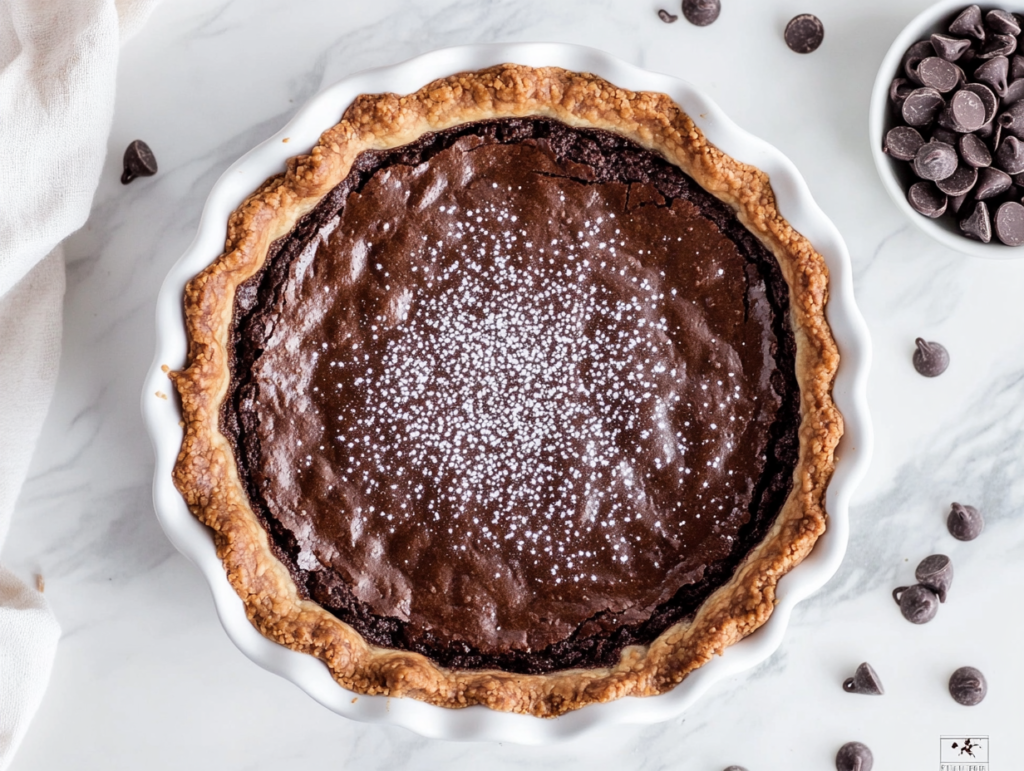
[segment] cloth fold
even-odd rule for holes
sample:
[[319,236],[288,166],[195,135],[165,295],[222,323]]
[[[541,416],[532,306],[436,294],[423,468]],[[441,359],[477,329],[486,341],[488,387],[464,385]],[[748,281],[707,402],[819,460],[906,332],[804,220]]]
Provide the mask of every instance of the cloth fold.
[[[0,544],[2,548],[54,388],[58,369],[65,274],[61,242],[86,222],[103,165],[113,115],[119,46],[144,23],[157,0],[0,0],[0,351]],[[0,771],[7,767],[46,691],[60,629],[43,595],[0,566]]]

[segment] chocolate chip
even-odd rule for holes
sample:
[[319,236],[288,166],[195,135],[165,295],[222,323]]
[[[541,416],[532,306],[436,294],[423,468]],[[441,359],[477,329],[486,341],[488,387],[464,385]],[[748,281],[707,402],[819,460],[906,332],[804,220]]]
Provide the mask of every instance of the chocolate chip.
[[922,84],[925,86],[934,88],[941,93],[947,93],[953,90],[961,81],[963,74],[960,68],[942,58],[934,56],[922,60],[918,66],[917,72]]
[[1016,37],[1021,33],[1021,26],[1015,17],[1011,14],[1002,10],[991,10],[985,16],[985,23],[989,30],[994,32]]
[[1004,108],[1008,107],[1024,99],[1024,78],[1012,81],[1008,86],[1006,92],[1003,97],[1001,106]]
[[978,170],[970,166],[959,166],[952,175],[935,183],[938,189],[949,196],[959,196],[964,195],[972,189],[977,181],[978,177]]
[[988,148],[983,141],[973,134],[966,134],[960,137],[959,144],[960,155],[965,164],[977,168],[983,168],[991,165],[992,161],[992,157]]
[[1005,56],[997,56],[985,62],[974,71],[974,79],[990,86],[996,95],[1001,98],[1005,96],[1008,88],[1009,66],[1009,59]]
[[947,518],[947,527],[951,535],[959,541],[971,541],[978,537],[984,528],[984,519],[981,513],[975,507],[954,502],[951,506],[951,510]]
[[951,676],[948,685],[950,694],[957,703],[966,706],[974,706],[980,703],[985,697],[987,693],[987,682],[984,676],[978,669],[968,666],[958,668]]
[[988,167],[979,170],[979,177],[978,182],[974,189],[974,197],[980,202],[997,196],[1008,190],[1012,184],[1012,179],[1004,172],[993,167]]
[[971,5],[961,12],[949,27],[949,32],[954,35],[969,35],[979,41],[985,41],[985,32],[982,21],[982,15],[979,5]]
[[915,577],[919,583],[929,589],[937,595],[941,603],[944,603],[953,579],[953,570],[952,563],[949,557],[945,555],[932,555],[922,560],[915,572]]
[[982,201],[978,201],[971,215],[960,221],[960,229],[967,236],[985,243],[991,242],[991,220],[987,205]]
[[924,144],[918,149],[913,164],[914,172],[923,179],[934,181],[945,179],[953,174],[956,170],[958,162],[956,151],[952,145],[946,143],[933,141]]
[[1002,34],[993,34],[985,43],[982,49],[978,54],[978,58],[983,59],[989,59],[998,56],[1008,56],[1014,53],[1017,47],[1017,40],[1013,36]]
[[1005,109],[999,116],[997,123],[997,127],[1002,129],[1006,133],[1020,138],[1024,133],[1024,101],[1017,101]]
[[[965,87],[957,92],[953,97],[950,103],[950,111],[955,122],[957,130],[964,132],[970,132],[976,130],[986,123],[987,109],[982,97],[969,87]],[[915,94],[911,94],[904,106],[904,112],[906,112],[906,105]]]
[[1024,172],[1024,144],[1015,136],[1011,135],[1003,139],[995,155],[995,164],[1010,175]]
[[994,119],[998,110],[999,102],[995,94],[988,86],[978,83],[970,83],[964,86],[964,90],[977,94],[981,99],[985,106],[985,116],[984,123],[988,123]]
[[1000,205],[994,218],[994,227],[997,238],[1003,243],[1009,246],[1021,246],[1024,242],[1024,206],[1014,201],[1009,201]]
[[123,161],[123,173],[121,177],[122,184],[128,184],[138,177],[154,175],[158,169],[157,162],[151,149],[143,140],[135,140],[126,148]]
[[965,194],[957,196],[950,196],[948,199],[948,209],[955,214],[959,212],[967,198],[969,194]]
[[961,39],[939,34],[932,34],[930,41],[936,54],[946,60],[951,62],[959,59],[969,48],[971,44],[969,40]]
[[947,368],[949,363],[948,351],[939,343],[926,341],[918,337],[915,341],[916,347],[912,358],[913,366],[918,373],[926,377],[935,377],[942,374]]
[[921,181],[911,185],[907,193],[908,203],[919,213],[933,219],[941,216],[945,213],[947,205],[947,198],[933,183]]
[[836,771],[870,771],[873,767],[873,754],[867,746],[860,742],[848,742],[841,747],[836,756]]
[[660,8],[657,12],[659,19],[665,23],[673,23],[678,20],[678,16],[670,13],[666,10]]
[[843,684],[844,690],[849,693],[871,695],[880,695],[884,694],[884,689],[877,674],[870,664],[864,662],[859,665],[854,676],[846,679]]
[[691,23],[697,26],[706,26],[712,24],[719,16],[721,8],[720,0],[683,0],[682,5],[682,11],[685,18]]
[[888,131],[885,138],[884,151],[896,160],[909,161],[914,159],[918,150],[924,143],[924,139],[916,129],[908,126],[898,126]]
[[904,54],[901,60],[900,69],[912,82],[920,85],[920,80],[918,72],[918,67],[921,61],[936,54],[935,50],[929,40],[921,40],[911,46]]
[[821,20],[812,14],[800,14],[791,19],[785,29],[784,36],[787,46],[796,53],[805,54],[813,52],[821,45],[824,37],[824,29]]
[[1024,76],[1024,56],[1014,55],[1010,60],[1010,76],[1012,80],[1019,78]]
[[906,78],[895,78],[890,85],[890,99],[898,110],[902,109],[902,104],[910,93],[915,89],[915,85]]
[[902,107],[902,114],[905,122],[912,126],[923,126],[934,120],[945,105],[942,95],[935,88],[922,87],[911,92],[904,101]]
[[939,601],[937,595],[929,589],[919,584],[908,587],[898,587],[893,592],[893,597],[899,605],[903,617],[914,624],[923,624],[932,620],[937,613]]

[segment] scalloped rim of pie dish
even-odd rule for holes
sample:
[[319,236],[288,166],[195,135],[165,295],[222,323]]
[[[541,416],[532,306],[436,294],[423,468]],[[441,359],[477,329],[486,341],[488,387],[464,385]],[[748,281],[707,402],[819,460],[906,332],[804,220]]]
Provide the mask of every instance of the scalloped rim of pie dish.
[[[289,159],[286,172],[268,179],[230,216],[224,253],[185,286],[185,316],[189,346],[185,368],[170,374],[181,398],[185,437],[174,469],[174,482],[193,514],[213,530],[217,552],[252,624],[267,638],[322,660],[339,684],[356,693],[415,698],[439,706],[456,708],[480,704],[496,710],[551,717],[591,704],[624,697],[662,694],[677,685],[685,676],[760,627],[773,612],[777,581],[803,559],[826,528],[825,492],[835,466],[834,451],[843,431],[842,418],[831,397],[840,355],[825,317],[829,274],[823,257],[780,215],[766,174],[725,154],[710,143],[681,108],[665,94],[624,90],[594,75],[555,68],[506,64],[438,79],[410,95],[359,95],[338,124],[324,132],[310,153]],[[250,507],[236,467],[232,447],[219,428],[220,407],[230,383],[229,343],[236,288],[262,267],[271,243],[291,232],[299,220],[348,175],[353,160],[363,151],[388,149],[411,143],[423,134],[481,120],[544,115],[572,126],[602,129],[622,135],[668,159],[736,212],[740,222],[776,256],[790,291],[790,313],[797,346],[796,370],[801,402],[800,448],[792,490],[767,536],[747,555],[730,580],[711,594],[692,618],[671,626],[649,645],[625,647],[616,666],[528,675],[492,670],[449,670],[420,654],[374,646],[333,614],[301,596],[287,568],[272,553],[267,534]]]

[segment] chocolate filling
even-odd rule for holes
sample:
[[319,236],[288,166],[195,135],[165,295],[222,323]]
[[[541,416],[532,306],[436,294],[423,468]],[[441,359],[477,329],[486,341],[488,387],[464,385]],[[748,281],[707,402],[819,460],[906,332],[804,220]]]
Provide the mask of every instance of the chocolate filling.
[[264,268],[237,290],[232,338],[232,382],[220,416],[251,503],[300,590],[379,646],[421,652],[445,667],[534,673],[613,665],[626,645],[649,643],[671,625],[692,615],[768,531],[790,490],[798,453],[799,397],[786,285],[775,258],[737,220],[735,214],[668,161],[618,135],[533,117],[466,124],[425,136],[402,148],[361,153],[348,176],[270,250]]

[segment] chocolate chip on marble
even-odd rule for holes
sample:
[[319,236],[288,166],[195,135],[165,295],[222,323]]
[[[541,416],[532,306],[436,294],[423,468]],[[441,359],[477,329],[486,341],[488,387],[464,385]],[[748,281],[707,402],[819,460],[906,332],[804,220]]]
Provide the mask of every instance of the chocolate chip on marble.
[[678,16],[670,13],[664,9],[659,9],[657,13],[660,20],[666,23],[673,23],[678,20]]
[[956,151],[952,145],[942,142],[931,141],[924,144],[918,149],[913,164],[914,171],[922,179],[933,181],[945,179],[953,174],[956,170],[958,162]]
[[985,243],[990,243],[992,234],[991,229],[991,220],[988,208],[984,201],[977,201],[973,212],[967,217],[961,220],[959,225],[962,232],[967,236]]
[[897,126],[888,131],[885,138],[884,151],[897,160],[909,161],[914,159],[919,149],[924,143],[924,139],[916,129],[908,126]]
[[916,347],[912,359],[913,366],[918,373],[926,377],[935,377],[942,374],[947,368],[949,364],[949,354],[945,347],[938,343],[926,341],[921,338],[916,338],[915,343]]
[[983,25],[981,9],[978,5],[971,5],[963,10],[951,24],[949,28],[949,32],[954,35],[968,35],[979,41],[985,41],[985,30]]
[[973,134],[965,134],[960,137],[958,145],[961,159],[969,166],[980,168],[990,166],[992,162],[992,156],[988,148],[983,141]]
[[683,0],[682,5],[682,11],[685,18],[692,24],[699,26],[707,26],[713,23],[719,16],[721,9],[720,0]]
[[848,678],[844,681],[843,686],[844,690],[849,693],[871,695],[884,695],[884,689],[877,674],[871,665],[866,662],[862,662],[858,667],[853,677]]
[[985,697],[987,693],[987,682],[985,677],[976,667],[964,666],[954,671],[949,680],[948,688],[951,696],[958,703],[965,706],[974,706],[980,703]]
[[996,212],[994,219],[994,227],[997,238],[1003,243],[1009,246],[1021,246],[1024,242],[1024,206],[1014,201],[1008,201],[1000,205]]
[[994,119],[998,110],[999,105],[999,101],[995,94],[987,85],[979,83],[969,83],[964,86],[964,90],[974,93],[980,97],[985,106],[985,114],[984,123],[988,123]]
[[959,166],[953,174],[946,178],[935,183],[938,189],[949,196],[958,196],[965,195],[973,188],[977,181],[978,177],[978,170],[970,166]]
[[941,603],[944,603],[953,580],[953,567],[949,556],[936,554],[925,558],[916,568],[915,577],[919,583],[929,589],[937,595]]
[[1024,99],[1024,78],[1012,81],[1008,86],[1005,94],[1002,98],[1001,107],[1006,108]]
[[945,213],[947,206],[947,197],[931,182],[922,181],[912,184],[907,194],[908,203],[919,213],[933,219],[940,217]]
[[912,82],[905,78],[895,78],[890,85],[890,99],[898,110],[902,108],[902,104],[909,95],[916,87]]
[[[965,133],[975,131],[986,123],[987,108],[981,96],[966,86],[957,92],[950,101],[950,112],[954,121],[954,125],[957,130]],[[904,105],[904,113],[906,113],[907,105],[914,96],[912,93]],[[923,96],[920,101],[922,105],[928,105]]]
[[[935,88],[922,87],[914,90],[905,99],[902,106],[902,114],[905,122],[911,126],[923,126],[934,120],[945,105],[942,95]],[[962,89],[957,95],[963,93]]]
[[951,535],[959,541],[971,541],[978,537],[984,528],[984,518],[977,508],[969,505],[963,505],[953,502],[947,520],[947,527]]
[[932,34],[930,40],[933,48],[936,54],[946,60],[951,62],[956,61],[969,49],[971,44],[969,40],[949,36],[940,34]]
[[912,623],[920,625],[931,621],[937,613],[939,601],[937,595],[929,589],[919,584],[908,587],[898,587],[893,592],[893,597],[899,605],[903,617]]
[[1021,27],[1018,21],[1011,13],[1001,10],[991,10],[985,16],[985,24],[991,32],[999,33],[1015,37],[1021,33]]
[[836,771],[870,771],[873,767],[873,755],[870,749],[864,744],[860,742],[848,742],[841,747],[836,756]]
[[818,49],[824,39],[824,28],[820,19],[812,14],[800,14],[791,19],[785,28],[784,37],[787,46],[793,51],[800,54],[805,54],[813,52]]
[[1009,66],[1009,59],[1005,56],[997,56],[985,62],[976,68],[973,76],[975,80],[990,86],[996,95],[1001,98],[1005,96],[1008,88]]
[[927,87],[931,87],[942,93],[947,93],[953,90],[960,83],[963,73],[960,68],[940,57],[934,56],[922,60],[918,66],[917,72],[922,84]]
[[1017,39],[1013,36],[1002,34],[995,34],[990,36],[984,44],[982,49],[977,55],[979,59],[989,59],[998,56],[1008,56],[1014,53],[1017,47]]
[[958,196],[949,196],[947,209],[954,214],[958,214],[968,196],[966,193]]
[[122,184],[128,184],[136,178],[144,176],[151,176],[157,173],[158,168],[156,159],[150,147],[143,140],[134,140],[125,150],[123,161],[123,173],[121,177]]
[[1003,139],[995,155],[995,164],[1008,174],[1018,174],[1024,171],[1024,144],[1015,136],[1011,135]]

